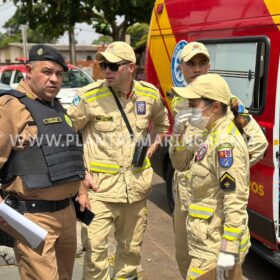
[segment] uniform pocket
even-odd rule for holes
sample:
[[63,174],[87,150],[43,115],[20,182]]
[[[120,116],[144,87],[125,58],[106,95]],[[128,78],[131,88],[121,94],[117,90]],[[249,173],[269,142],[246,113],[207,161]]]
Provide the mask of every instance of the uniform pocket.
[[188,228],[188,235],[190,235],[190,240],[189,242],[194,244],[199,247],[203,246],[207,246],[208,235],[210,223],[211,223],[215,209],[205,206],[201,205],[191,204],[189,207]]
[[110,121],[96,121],[94,125],[94,126],[97,131],[104,132],[110,132],[115,130],[116,128],[116,124],[114,122]]

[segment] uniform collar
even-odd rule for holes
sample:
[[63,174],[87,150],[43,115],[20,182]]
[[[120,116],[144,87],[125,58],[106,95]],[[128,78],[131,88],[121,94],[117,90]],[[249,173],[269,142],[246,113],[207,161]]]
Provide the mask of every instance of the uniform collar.
[[225,115],[218,119],[210,125],[209,131],[210,133],[216,131],[224,121],[228,119],[229,118]]
[[32,90],[29,85],[29,84],[26,79],[23,79],[18,85],[16,89],[27,96],[32,99],[37,100],[47,105],[52,106],[53,104],[53,102],[49,102],[45,101],[41,98],[36,95]]

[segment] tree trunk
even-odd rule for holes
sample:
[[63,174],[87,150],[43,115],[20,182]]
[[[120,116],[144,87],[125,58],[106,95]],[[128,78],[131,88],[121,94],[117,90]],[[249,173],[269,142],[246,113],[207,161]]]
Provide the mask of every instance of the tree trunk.
[[70,63],[74,65],[76,65],[76,57],[75,40],[74,27],[70,27],[68,32],[69,34],[69,45],[70,59]]

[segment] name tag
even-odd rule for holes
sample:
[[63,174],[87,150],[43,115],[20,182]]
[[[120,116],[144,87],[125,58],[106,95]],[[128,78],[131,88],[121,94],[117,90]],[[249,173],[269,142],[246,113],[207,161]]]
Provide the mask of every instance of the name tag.
[[43,121],[45,125],[57,123],[61,123],[62,121],[63,120],[59,117],[53,117],[55,118],[51,118],[43,119]]
[[95,119],[97,121],[113,121],[113,117],[111,116],[96,116]]

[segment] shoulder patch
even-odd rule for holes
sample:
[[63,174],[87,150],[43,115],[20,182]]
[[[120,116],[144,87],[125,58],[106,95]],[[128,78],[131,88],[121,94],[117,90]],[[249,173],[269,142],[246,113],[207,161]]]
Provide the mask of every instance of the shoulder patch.
[[224,143],[226,144],[222,144],[217,147],[216,148],[217,153],[218,157],[218,159],[220,166],[224,168],[228,168],[232,166],[233,162],[233,150],[234,146],[229,143]]
[[219,182],[220,188],[224,191],[235,191],[236,189],[236,185],[235,178],[231,176],[228,172],[226,172],[219,178]]
[[136,114],[139,115],[146,115],[146,102],[144,101],[136,101]]
[[72,104],[76,106],[78,106],[81,100],[81,97],[79,95],[75,95],[72,101]]
[[151,88],[157,91],[158,91],[158,88],[152,84],[144,81],[138,81],[141,85],[146,87]]
[[208,145],[206,144],[202,144],[202,146],[201,144],[195,154],[195,157],[197,161],[201,161],[204,157],[208,149]]

